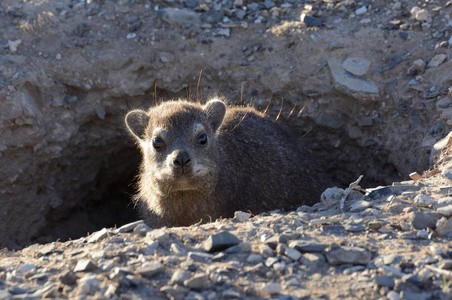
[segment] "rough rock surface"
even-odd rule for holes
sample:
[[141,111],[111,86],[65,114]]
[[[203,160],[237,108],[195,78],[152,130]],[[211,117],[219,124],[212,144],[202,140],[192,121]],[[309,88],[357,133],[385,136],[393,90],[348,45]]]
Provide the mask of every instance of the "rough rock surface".
[[[416,183],[389,184],[406,179],[413,170],[421,174],[427,167],[431,147],[448,133],[452,125],[451,62],[450,57],[452,4],[446,1],[431,1],[416,5],[410,1],[265,1],[157,1],[23,1],[5,0],[0,2],[0,182],[0,247],[8,246],[10,250],[3,250],[0,262],[0,298],[84,297],[88,295],[108,297],[154,295],[193,299],[204,298],[276,297],[332,294],[419,299],[449,291],[449,238],[451,227],[449,204],[434,206],[449,197],[452,169],[446,165],[424,174]],[[127,225],[120,231],[105,229],[137,220],[129,201],[139,156],[122,126],[123,113],[132,108],[145,107],[170,98],[189,95],[196,102],[216,93],[225,94],[231,104],[253,105],[262,110],[270,104],[267,115],[292,125],[299,136],[309,140],[313,150],[322,153],[329,165],[328,171],[343,187],[364,173],[363,183],[390,185],[371,197],[350,197],[344,217],[329,203],[291,213],[240,219],[243,223],[227,220],[203,226],[154,232],[142,224]],[[348,57],[359,57],[371,62],[368,72],[361,76],[352,75],[377,85],[378,94],[371,92],[373,101],[338,84],[328,62],[328,57],[342,64]],[[191,263],[187,257],[200,257],[203,241],[222,230],[235,234],[243,243]],[[325,254],[339,247],[363,249],[371,254],[370,262],[365,265],[330,265]],[[9,251],[34,242],[46,242],[83,236],[96,230],[96,235],[74,241],[30,246],[19,252]],[[84,271],[74,271],[78,261],[89,259]],[[169,281],[178,269],[181,273],[175,284]],[[445,163],[436,156],[435,164]]]
[[[451,217],[439,217],[436,222],[428,222],[419,230],[410,214],[427,215],[450,205],[452,182],[438,172],[432,176],[424,175],[420,180],[396,183],[386,188],[363,190],[356,186],[354,196],[345,200],[344,212],[339,209],[339,201],[325,201],[310,207],[304,206],[293,212],[285,213],[275,211],[245,218],[222,219],[213,223],[188,227],[151,229],[139,221],[117,228],[104,229],[77,240],[43,245],[35,244],[15,252],[4,249],[0,254],[0,299],[77,298],[100,299],[146,298],[159,299],[295,299],[317,298],[334,299],[338,298],[381,299],[451,299],[452,257],[450,249],[452,233]],[[443,151],[437,170],[442,171],[452,167],[452,156]],[[369,206],[357,212],[349,210],[362,199],[367,199]],[[429,196],[433,202],[428,206],[413,200],[420,195]],[[389,190],[392,192],[375,194],[375,190]],[[336,191],[341,195],[346,195],[347,191]]]

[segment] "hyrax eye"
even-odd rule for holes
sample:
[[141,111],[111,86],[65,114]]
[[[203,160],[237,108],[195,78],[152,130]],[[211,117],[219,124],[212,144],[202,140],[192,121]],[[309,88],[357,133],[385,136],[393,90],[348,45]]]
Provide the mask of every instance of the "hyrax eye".
[[162,139],[158,138],[153,138],[152,142],[152,146],[157,150],[163,147],[164,143]]
[[201,145],[205,145],[207,142],[207,135],[205,134],[201,134],[197,139],[197,143]]

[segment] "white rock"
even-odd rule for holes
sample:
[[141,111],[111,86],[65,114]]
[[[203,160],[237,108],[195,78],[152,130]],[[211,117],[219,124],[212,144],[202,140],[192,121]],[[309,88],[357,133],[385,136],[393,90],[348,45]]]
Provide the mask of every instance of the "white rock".
[[104,228],[101,230],[96,232],[89,237],[88,242],[88,243],[92,243],[100,241],[104,239],[104,238],[108,236],[108,230],[105,228]]
[[327,188],[321,195],[321,202],[324,206],[329,207],[331,207],[335,205],[339,205],[339,204],[341,200],[344,195],[344,190],[338,187],[334,187],[330,188]]
[[368,71],[371,63],[370,60],[364,58],[356,57],[348,57],[342,64],[343,68],[347,71],[357,76],[361,76],[365,75]]
[[234,220],[241,222],[246,222],[251,216],[251,214],[249,213],[244,212],[240,211],[236,211],[234,214]]
[[150,263],[145,263],[144,265],[137,269],[137,272],[144,277],[152,277],[160,273],[164,270],[164,265],[158,262],[148,262]]
[[78,261],[73,271],[76,272],[89,272],[97,268],[97,264],[93,261],[90,259],[83,259],[79,261]]
[[400,300],[400,298],[399,293],[398,293],[394,291],[390,291],[386,296],[388,300]]
[[154,241],[158,241],[159,243],[163,243],[169,239],[169,234],[166,232],[160,229],[156,229],[149,232],[147,232],[145,240],[146,243],[151,244],[153,240]]
[[422,22],[431,22],[432,20],[432,19],[429,12],[425,9],[420,9],[422,10],[417,11],[415,15],[415,19]]
[[431,59],[428,64],[428,67],[436,67],[443,63],[446,60],[447,56],[448,55],[442,54],[438,54]]
[[359,8],[355,11],[356,15],[361,15],[366,13],[367,12],[367,8],[364,6]]
[[209,282],[209,278],[208,275],[202,274],[198,274],[184,281],[184,285],[189,288],[197,289],[206,288]]
[[433,198],[430,196],[422,194],[418,194],[414,199],[414,203],[419,206],[424,207],[426,207],[432,204],[433,202]]
[[286,263],[284,262],[278,262],[274,264],[273,265],[273,269],[278,272],[282,272],[284,271],[286,267]]
[[247,262],[252,263],[258,263],[262,261],[263,260],[262,256],[258,254],[253,253],[249,255],[247,259]]
[[191,274],[189,271],[186,271],[182,269],[177,269],[173,274],[170,281],[172,285],[173,284],[183,284],[183,282],[189,278],[190,278]]
[[19,268],[17,271],[21,273],[33,271],[37,270],[36,269],[36,265],[28,263],[26,263],[20,267]]
[[143,248],[142,251],[145,255],[153,255],[158,247],[159,246],[159,242],[157,241],[150,241],[150,242],[147,247]]
[[355,202],[351,205],[350,210],[352,212],[357,212],[362,211],[372,206],[372,204],[368,201],[362,200],[360,200]]
[[127,224],[124,225],[115,230],[116,233],[125,233],[133,231],[135,228],[136,227],[141,224],[144,224],[144,221],[142,220],[138,220],[140,221],[137,221]]
[[288,247],[285,250],[285,254],[291,259],[295,261],[298,261],[301,257],[302,255],[298,250]]
[[436,231],[439,236],[443,236],[447,235],[452,232],[452,218],[448,219],[444,217],[437,221],[435,232]]
[[424,22],[431,22],[432,20],[432,19],[429,12],[425,9],[421,9],[420,7],[416,6],[414,6],[410,11],[412,17],[419,21]]
[[230,30],[229,28],[225,28],[223,29],[219,29],[216,33],[217,35],[222,36],[229,37],[230,35]]
[[425,70],[426,66],[426,65],[425,61],[421,59],[418,59],[414,61],[413,64],[414,67],[417,71],[422,72]]
[[452,205],[446,205],[448,206],[443,206],[436,209],[437,212],[442,215],[446,217],[448,217],[452,216]]
[[416,237],[419,239],[427,239],[429,235],[429,233],[425,230],[421,230],[417,232]]
[[430,166],[432,166],[440,159],[443,148],[444,150],[452,141],[452,131],[450,132],[449,132],[447,136],[442,139],[435,144],[434,145],[431,150],[430,157]]
[[100,283],[96,277],[96,275],[87,275],[79,280],[78,283],[77,288],[75,291],[75,295],[73,296],[81,296],[94,295],[97,290],[98,292]]
[[11,52],[11,53],[15,53],[16,52],[18,47],[22,42],[22,40],[20,39],[13,41],[8,40],[8,46]]
[[264,283],[260,289],[260,292],[263,294],[268,294],[272,295],[280,293],[281,289],[280,285],[277,283]]
[[368,100],[373,101],[379,98],[379,87],[375,82],[366,80],[364,78],[354,77],[350,76],[347,72],[342,66],[342,62],[339,58],[329,57],[327,61],[332,75],[335,88],[355,98],[360,101],[364,102]]

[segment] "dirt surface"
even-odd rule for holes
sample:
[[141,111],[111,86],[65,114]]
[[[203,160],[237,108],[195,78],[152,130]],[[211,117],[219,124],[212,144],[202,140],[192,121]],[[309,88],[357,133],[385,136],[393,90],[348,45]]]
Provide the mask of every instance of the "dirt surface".
[[[17,249],[35,242],[75,239],[105,227],[119,226],[138,219],[129,201],[140,157],[123,124],[124,113],[133,108],[145,107],[176,97],[188,97],[196,101],[204,101],[214,94],[224,95],[231,105],[253,105],[279,122],[289,123],[300,138],[306,139],[325,161],[332,180],[343,188],[363,174],[362,186],[369,187],[404,181],[413,170],[421,174],[429,168],[429,157],[433,145],[450,131],[452,108],[451,18],[452,8],[450,1],[411,2],[365,1],[213,1],[19,1],[5,0],[0,3],[0,215],[0,247]],[[6,251],[0,266],[0,297],[22,297],[43,283],[40,279],[31,284],[20,281],[29,278],[8,268],[10,258],[16,263],[29,261],[38,245],[16,253]],[[328,263],[326,269],[308,269],[305,277],[295,277],[307,291],[326,288],[326,295],[363,295],[342,293],[334,287],[341,285],[347,292],[359,274],[334,275]],[[438,255],[448,259],[448,239],[404,240],[392,226],[401,250],[407,248],[416,262],[425,253],[435,256],[430,246],[438,243],[445,247],[447,253]],[[391,254],[384,232],[367,230],[357,234],[358,243],[374,237],[376,250],[359,245],[372,255],[363,272],[373,282],[370,265],[379,254]],[[433,194],[433,201],[448,196],[448,176],[437,174],[438,180],[421,187],[426,194]],[[206,236],[222,230],[215,224],[186,229],[167,229],[182,241],[182,230],[192,231],[196,241],[187,248],[193,247]],[[81,242],[56,243],[59,263],[66,265],[66,248],[80,247],[84,256],[101,244],[87,245]],[[372,202],[384,215],[370,215],[387,225],[402,220],[404,210],[393,212]],[[289,223],[298,218],[298,213],[263,217],[256,232],[278,220]],[[244,240],[251,222],[242,227],[225,220],[225,228]],[[306,213],[308,220],[286,230],[301,232],[297,228],[321,216],[316,214],[326,208],[318,207]],[[335,233],[317,237],[330,246],[351,240],[339,232],[340,241],[334,241]],[[420,290],[431,290],[436,296],[441,288],[437,274],[430,269],[434,283],[428,288],[421,284]],[[111,296],[135,292],[128,284],[119,282]],[[79,283],[56,289],[57,296],[68,296],[78,288]],[[306,236],[314,238],[323,227],[317,224],[303,229]],[[126,237],[113,235],[109,238],[125,253]],[[159,276],[167,278],[174,268],[167,265]],[[423,268],[416,266],[407,271],[402,265],[401,272],[414,274]],[[225,298],[234,296],[221,294],[227,291],[208,288]],[[232,289],[243,297],[248,294],[243,288]],[[263,241],[250,239],[251,249]],[[40,262],[33,262],[35,271],[42,271]],[[209,299],[208,293],[203,289],[198,295]],[[130,234],[131,245],[140,237]],[[237,278],[248,276],[239,268]],[[390,291],[373,290],[386,297]],[[139,243],[133,253],[142,254]],[[52,275],[46,275],[46,282],[53,282]],[[99,290],[92,289],[88,294],[96,295]],[[427,264],[438,269],[433,260]],[[119,259],[118,265],[129,261]],[[396,294],[402,296],[403,287]]]
[[[210,224],[176,228],[151,229],[141,221],[125,225],[117,229],[103,229],[89,236],[73,241],[52,243],[44,245],[35,244],[17,252],[4,249],[0,255],[0,299],[68,298],[73,299],[295,299],[451,299],[452,262],[450,237],[452,233],[452,203],[450,179],[446,176],[452,177],[452,161],[449,153],[436,169],[436,175],[415,181],[408,181],[361,192],[357,186],[344,201],[344,211],[340,209],[343,190],[335,188],[323,193],[322,202],[311,207],[303,206],[295,212],[284,213],[275,211],[256,216],[238,211],[233,219],[222,219]],[[448,139],[449,146],[444,149],[451,152],[452,139]]]

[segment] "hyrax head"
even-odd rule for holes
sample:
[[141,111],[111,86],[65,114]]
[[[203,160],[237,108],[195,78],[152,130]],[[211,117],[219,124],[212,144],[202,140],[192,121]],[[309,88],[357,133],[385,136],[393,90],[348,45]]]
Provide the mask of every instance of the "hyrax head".
[[187,191],[201,191],[211,188],[216,183],[217,173],[217,131],[223,121],[226,110],[225,104],[218,100],[212,100],[203,106],[183,101],[171,101],[150,109],[149,111],[133,110],[126,115],[125,121],[128,128],[138,142],[143,154],[143,168],[141,176],[141,185],[146,184],[152,185],[154,190],[163,196],[172,192]]

